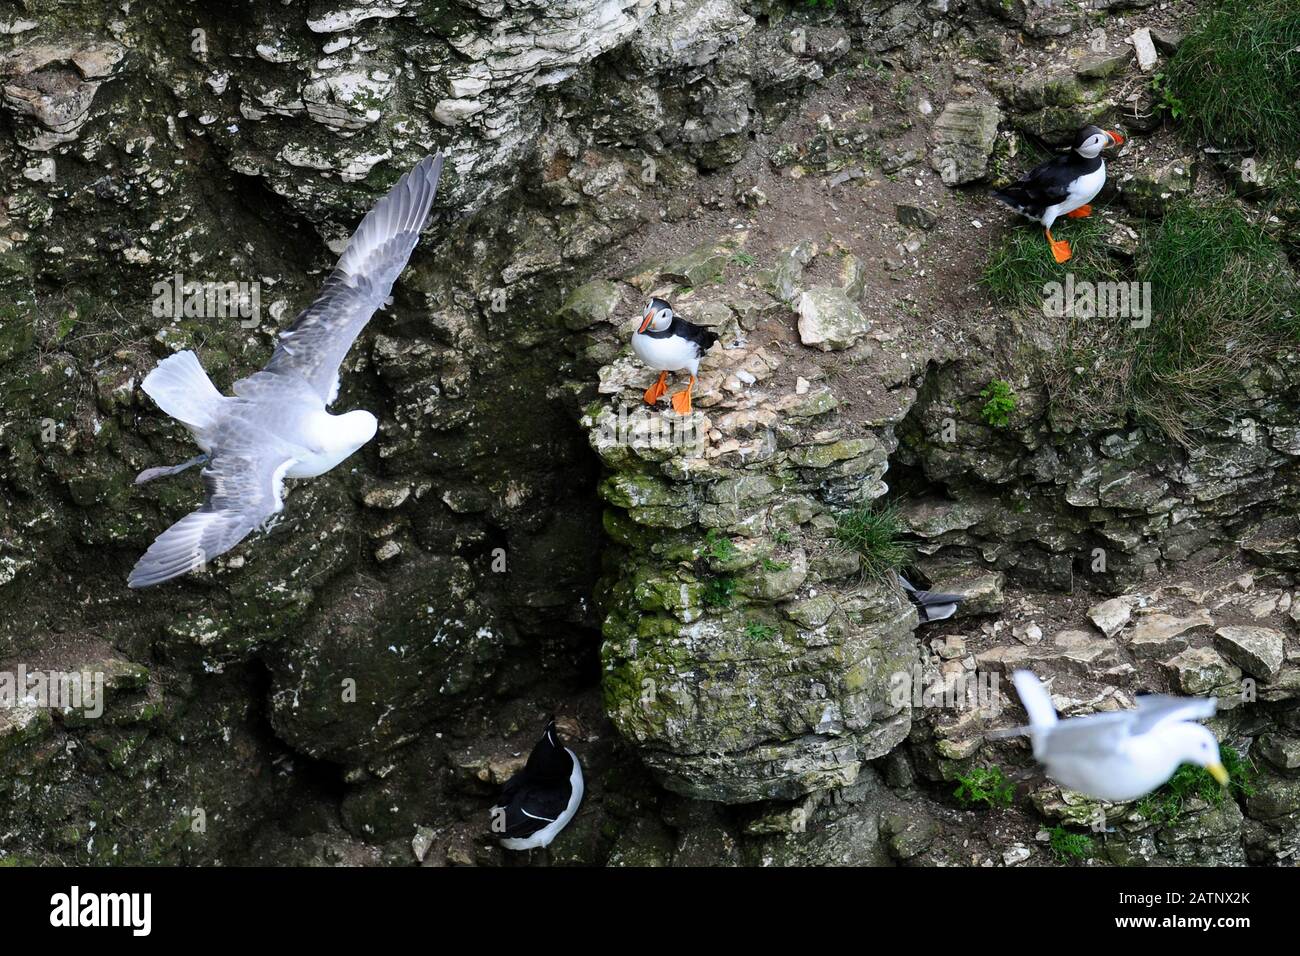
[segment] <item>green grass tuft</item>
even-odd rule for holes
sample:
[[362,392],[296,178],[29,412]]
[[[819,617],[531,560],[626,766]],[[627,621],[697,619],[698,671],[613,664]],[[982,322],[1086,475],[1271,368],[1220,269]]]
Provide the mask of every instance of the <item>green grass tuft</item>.
[[[1054,261],[1042,229],[1017,220],[1003,244],[994,251],[983,273],[982,282],[1000,302],[1009,305],[1038,307],[1041,303],[1045,283],[1062,281],[1064,269]],[[1053,234],[1056,239],[1068,240],[1072,244],[1073,257],[1066,266],[1075,276],[1076,280],[1100,281],[1114,279],[1118,274],[1118,267],[1103,243],[1110,228],[1098,214],[1085,219],[1057,222]]]
[[1141,280],[1151,281],[1153,322],[1150,329],[1131,330],[1128,337],[1134,361],[1131,388],[1135,410],[1160,420],[1181,419],[1187,406],[1211,412],[1221,405],[1223,386],[1241,379],[1272,344],[1300,339],[1300,288],[1282,250],[1232,203],[1201,205],[1185,202],[1175,205],[1151,231],[1140,261]]
[[[1187,199],[1171,204],[1161,219],[1141,224],[1135,262],[1127,266],[1106,255],[1099,230],[1089,233],[1097,240],[1080,239],[1067,270],[1055,265],[1041,236],[1034,229],[1013,230],[986,266],[984,281],[1003,305],[1042,308],[1046,282],[1063,283],[1069,271],[1078,286],[1085,282],[1147,283],[1150,294],[1150,325],[1134,328],[1134,316],[1065,317],[1062,344],[1040,369],[1056,421],[1107,421],[1119,416],[1153,424],[1176,440],[1186,442],[1188,430],[1200,419],[1224,410],[1233,388],[1270,353],[1300,341],[1300,286],[1282,248],[1233,201],[1200,203]],[[1102,229],[1097,217],[1080,223],[1096,222],[1090,230]]]
[[737,548],[731,539],[720,534],[717,529],[712,528],[706,533],[705,546],[705,555],[719,561],[728,561],[734,558],[737,552]]
[[1300,153],[1300,56],[1295,51],[1300,45],[1300,5],[1294,0],[1218,0],[1199,20],[1183,40],[1163,76],[1161,91],[1168,101],[1176,104],[1198,135],[1221,146],[1258,149],[1293,161]]
[[886,579],[903,566],[909,555],[909,550],[901,540],[905,530],[896,508],[891,505],[868,504],[838,516],[835,536],[843,544],[859,553],[865,572],[876,579]]
[[711,578],[706,582],[702,594],[702,601],[707,607],[720,608],[729,607],[732,602],[736,586],[736,582],[733,576],[720,576]]
[[957,775],[958,785],[953,795],[962,806],[973,806],[982,804],[990,808],[1011,806],[1014,798],[1014,786],[997,766],[988,768],[976,767],[967,774]]

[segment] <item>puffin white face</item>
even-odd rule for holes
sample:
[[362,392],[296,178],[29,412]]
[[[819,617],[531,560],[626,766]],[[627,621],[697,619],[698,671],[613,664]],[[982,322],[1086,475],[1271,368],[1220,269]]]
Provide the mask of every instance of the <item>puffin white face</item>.
[[363,410],[355,410],[337,417],[336,421],[341,436],[350,447],[359,448],[373,438],[377,430],[377,418],[370,412]]
[[1229,782],[1229,774],[1220,761],[1220,749],[1218,741],[1210,730],[1200,724],[1186,723],[1172,725],[1167,732],[1171,738],[1171,742],[1184,762],[1203,767],[1223,786]]
[[649,304],[638,330],[638,334],[644,333],[649,329],[657,332],[666,330],[672,323],[674,313],[671,307],[661,299],[654,299]]
[[1074,147],[1075,151],[1084,158],[1096,158],[1103,150],[1112,146],[1121,146],[1125,140],[1119,133],[1093,128],[1094,132]]

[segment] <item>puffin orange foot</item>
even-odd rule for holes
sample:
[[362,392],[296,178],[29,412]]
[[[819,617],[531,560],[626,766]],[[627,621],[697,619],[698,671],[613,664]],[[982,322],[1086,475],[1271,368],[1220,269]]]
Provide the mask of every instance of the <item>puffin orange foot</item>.
[[1067,218],[1088,218],[1092,213],[1092,207],[1086,204],[1068,213],[1067,214]]
[[644,396],[644,400],[646,404],[653,405],[667,392],[667,379],[668,373],[664,370],[654,385],[645,391]]
[[692,392],[695,379],[693,375],[688,386],[685,390],[684,390],[673,395],[671,401],[672,407],[677,414],[684,416],[692,414]]
[[1063,240],[1061,241],[1054,240],[1051,234],[1050,230],[1045,230],[1045,235],[1048,241],[1054,257],[1057,263],[1063,263],[1069,260],[1073,256],[1069,243]]

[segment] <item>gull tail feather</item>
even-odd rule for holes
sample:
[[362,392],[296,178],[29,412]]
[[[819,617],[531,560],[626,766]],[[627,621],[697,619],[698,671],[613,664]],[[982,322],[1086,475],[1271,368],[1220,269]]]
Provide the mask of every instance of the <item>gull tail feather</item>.
[[1022,728],[1015,728],[1030,737],[1034,756],[1040,760],[1045,750],[1048,733],[1058,720],[1057,714],[1048,691],[1032,672],[1025,670],[1017,670],[1012,675],[1012,681],[1029,718],[1029,726]]
[[1029,725],[1032,732],[1048,728],[1058,721],[1057,715],[1049,693],[1036,676],[1028,670],[1016,670],[1011,677],[1022,703],[1029,717]]
[[210,426],[222,401],[222,396],[213,385],[193,352],[186,350],[167,357],[156,366],[143,381],[142,388],[164,412],[193,429],[200,430]]

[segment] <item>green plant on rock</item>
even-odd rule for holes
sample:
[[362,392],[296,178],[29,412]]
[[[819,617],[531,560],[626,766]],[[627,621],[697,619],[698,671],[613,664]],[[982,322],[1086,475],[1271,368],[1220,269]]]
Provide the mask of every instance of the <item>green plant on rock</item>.
[[1229,783],[1223,787],[1202,767],[1185,764],[1161,787],[1138,802],[1135,809],[1139,816],[1160,826],[1170,826],[1178,823],[1182,818],[1188,802],[1195,798],[1212,807],[1220,807],[1228,796],[1251,796],[1255,793],[1254,780],[1256,771],[1251,760],[1242,757],[1232,746],[1220,745],[1220,760],[1229,775]]
[[989,808],[1008,807],[1012,804],[1014,796],[1014,785],[1006,777],[999,767],[974,767],[969,773],[957,775],[958,784],[953,794],[957,801],[964,806],[971,807],[982,804]]
[[902,566],[908,558],[908,549],[901,539],[905,529],[896,508],[891,505],[879,505],[868,504],[837,516],[835,536],[841,543],[857,552],[861,556],[863,569],[868,575],[885,581]]
[[1166,74],[1162,72],[1154,75],[1152,79],[1152,91],[1156,99],[1157,109],[1174,120],[1181,120],[1186,114],[1186,108],[1183,102],[1169,87]]
[[775,629],[771,625],[761,622],[752,620],[747,622],[744,629],[745,635],[750,641],[760,641],[768,639],[775,633]]
[[716,529],[708,529],[705,540],[705,553],[707,557],[720,561],[728,561],[735,557],[737,549],[733,541],[728,537],[724,536]]
[[705,583],[702,594],[702,600],[706,607],[723,608],[731,606],[736,586],[735,578],[730,576],[720,576],[711,578]]
[[733,264],[747,268],[754,266],[757,261],[756,257],[750,253],[742,252],[736,252],[731,256],[730,260]]
[[1049,832],[1049,846],[1053,854],[1059,862],[1065,863],[1084,859],[1092,855],[1093,849],[1093,840],[1086,834],[1072,833],[1061,826],[1055,826]]
[[989,425],[996,428],[1004,428],[1009,425],[1017,404],[1015,394],[1010,384],[1003,380],[993,380],[979,393],[979,397],[987,401],[980,411],[981,418]]

